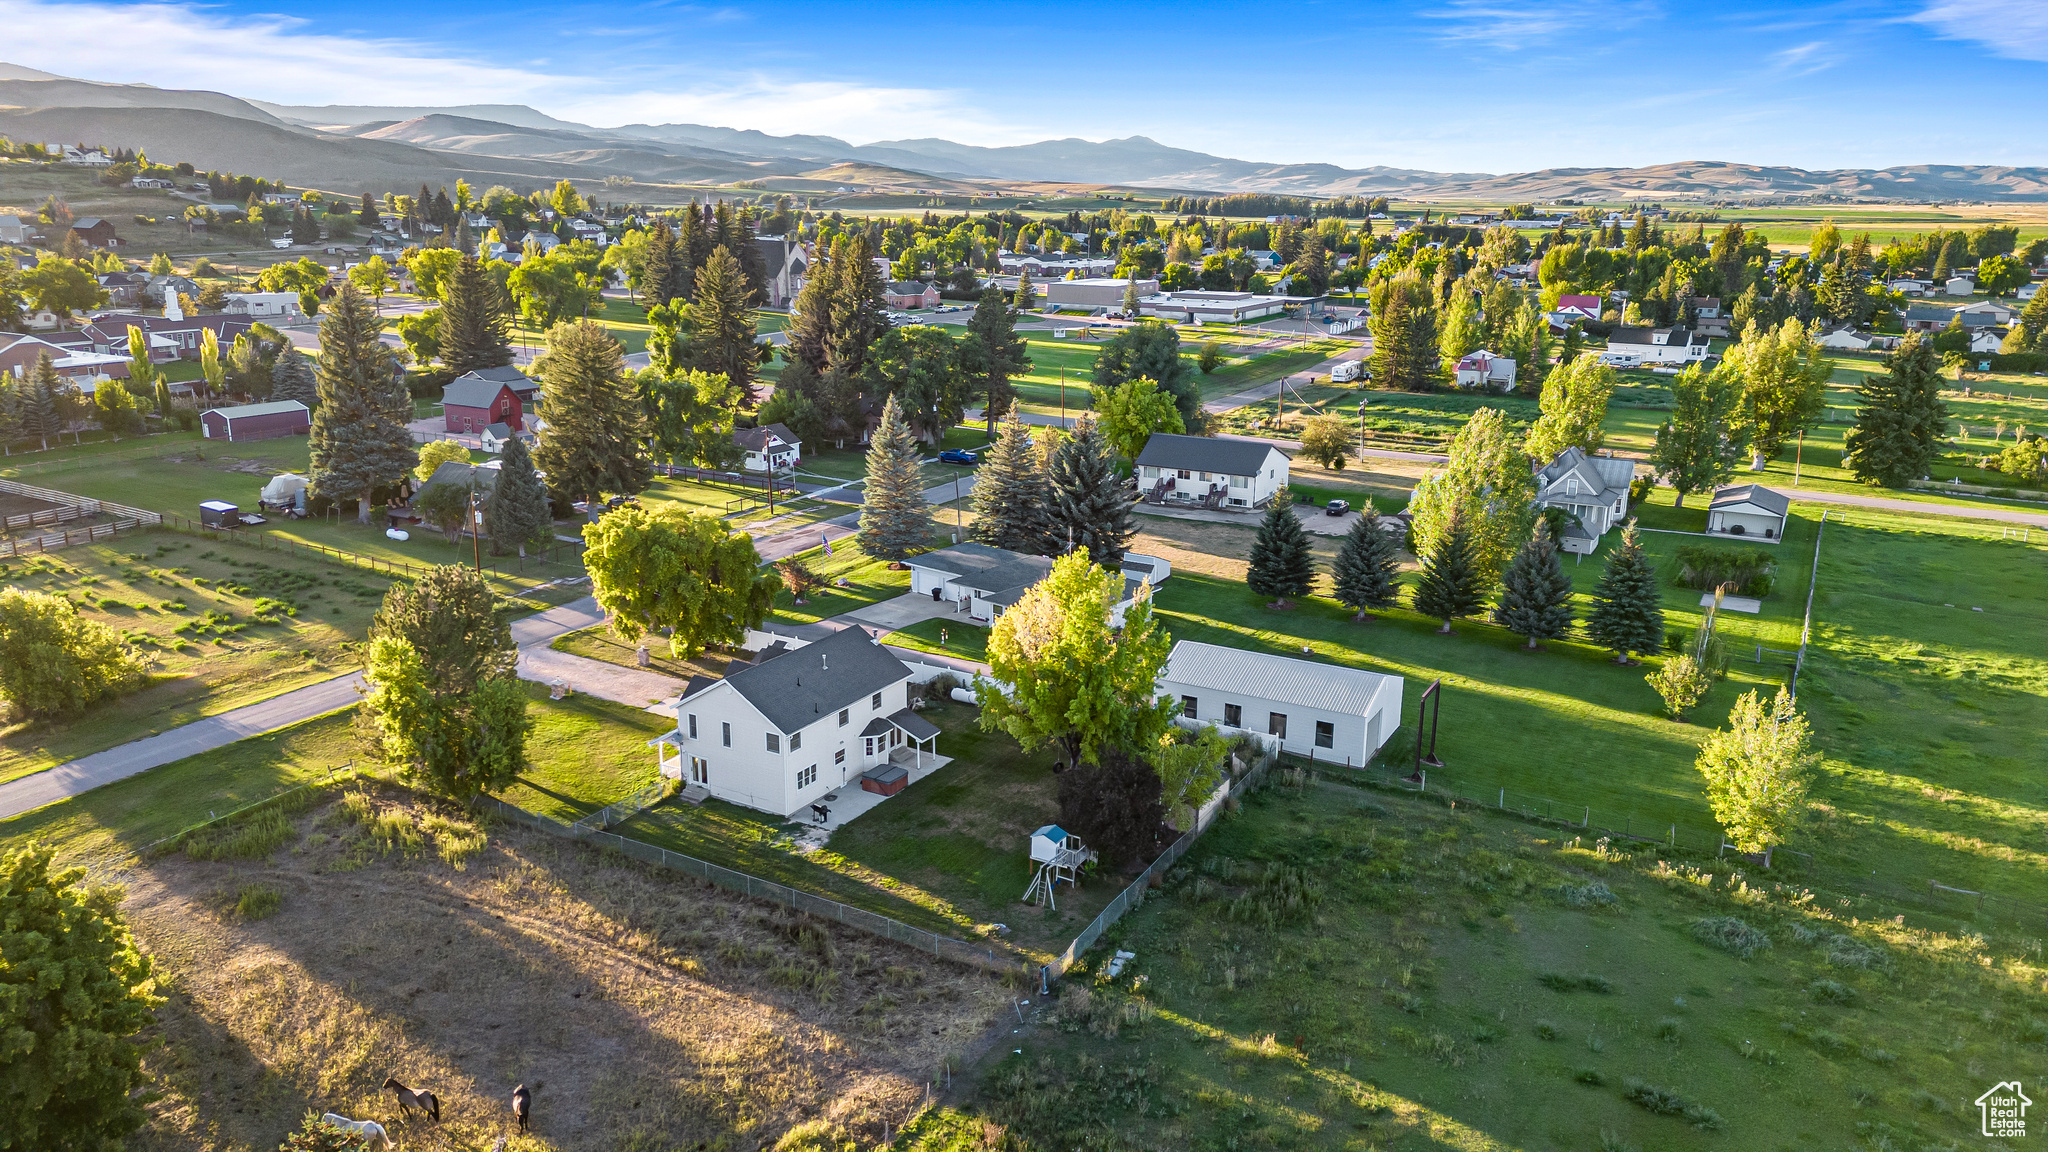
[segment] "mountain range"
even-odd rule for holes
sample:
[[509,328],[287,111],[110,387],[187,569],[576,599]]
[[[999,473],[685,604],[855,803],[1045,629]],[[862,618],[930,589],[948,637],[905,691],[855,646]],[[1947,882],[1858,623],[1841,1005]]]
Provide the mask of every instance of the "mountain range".
[[17,140],[80,142],[141,149],[154,157],[349,193],[467,180],[474,185],[628,178],[641,185],[735,184],[804,193],[833,193],[839,190],[1040,195],[1052,184],[1201,193],[1266,192],[1302,195],[1376,195],[1468,201],[1836,198],[1916,202],[2048,200],[2048,168],[1926,164],[1877,169],[1809,170],[1714,161],[1678,162],[1635,168],[1560,168],[1509,174],[1252,162],[1165,145],[1143,136],[1096,141],[1071,138],[992,148],[930,138],[853,143],[826,135],[787,135],[691,124],[633,124],[604,128],[560,120],[523,105],[405,106],[296,106],[241,99],[224,93],[72,79],[0,62],[0,133]]

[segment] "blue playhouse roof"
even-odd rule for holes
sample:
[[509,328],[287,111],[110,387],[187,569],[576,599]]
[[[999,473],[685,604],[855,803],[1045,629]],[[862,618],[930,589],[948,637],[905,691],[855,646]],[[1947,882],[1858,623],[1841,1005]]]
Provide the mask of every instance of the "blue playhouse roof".
[[1033,837],[1044,837],[1054,842],[1059,842],[1067,838],[1068,833],[1055,824],[1049,824],[1038,829],[1033,833]]

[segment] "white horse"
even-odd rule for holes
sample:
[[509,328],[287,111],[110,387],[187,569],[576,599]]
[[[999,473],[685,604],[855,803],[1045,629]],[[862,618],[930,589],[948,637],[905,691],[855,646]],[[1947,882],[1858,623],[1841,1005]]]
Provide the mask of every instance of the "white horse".
[[366,1146],[376,1146],[387,1152],[393,1148],[393,1144],[383,1126],[373,1121],[366,1120],[356,1121],[334,1113],[323,1114],[322,1120],[334,1126],[354,1132]]

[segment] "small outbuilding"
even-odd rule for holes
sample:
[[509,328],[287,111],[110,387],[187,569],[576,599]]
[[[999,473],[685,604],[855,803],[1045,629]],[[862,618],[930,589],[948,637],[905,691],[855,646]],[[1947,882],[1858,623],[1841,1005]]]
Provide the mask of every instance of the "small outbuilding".
[[211,409],[201,412],[200,419],[203,437],[234,442],[268,439],[291,435],[306,435],[310,429],[310,410],[303,402],[293,400]]
[[207,501],[200,504],[200,522],[204,527],[231,528],[239,525],[240,519],[238,506],[224,501]]
[[1319,662],[1185,640],[1175,643],[1157,682],[1158,693],[1174,700],[1182,720],[1276,736],[1283,751],[1306,757],[1361,766],[1369,762],[1400,725],[1403,677]]
[[1782,540],[1789,507],[1789,497],[1756,484],[1722,487],[1715,491],[1708,509],[1707,535],[1733,537],[1765,543],[1776,543]]

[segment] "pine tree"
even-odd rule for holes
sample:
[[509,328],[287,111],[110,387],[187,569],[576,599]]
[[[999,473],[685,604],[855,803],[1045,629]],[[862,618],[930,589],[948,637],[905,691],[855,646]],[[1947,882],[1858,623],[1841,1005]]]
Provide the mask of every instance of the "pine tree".
[[671,271],[670,290],[673,298],[696,299],[696,277],[716,245],[714,230],[706,224],[701,209],[693,203],[683,210],[678,222],[676,251]]
[[465,254],[443,287],[443,302],[440,312],[439,328],[442,364],[456,377],[476,370],[507,366],[513,361],[503,292],[476,256]]
[[1885,360],[1885,375],[1867,375],[1858,393],[1865,405],[1858,410],[1855,426],[1847,433],[1844,461],[1859,480],[1895,488],[1927,476],[1947,427],[1948,409],[1939,394],[1944,381],[1939,373],[1940,363],[1931,340],[1913,332]]
[[1274,499],[1269,504],[1251,548],[1247,583],[1250,589],[1274,602],[1273,606],[1285,607],[1288,598],[1307,594],[1316,576],[1314,560],[1306,532],[1288,500]]
[[1342,544],[1333,566],[1336,599],[1354,611],[1354,621],[1369,620],[1367,609],[1392,607],[1396,602],[1398,590],[1399,550],[1397,540],[1384,529],[1384,523],[1373,506],[1368,502],[1359,521],[1354,524]]
[[653,223],[643,259],[643,269],[641,277],[641,293],[649,307],[665,305],[676,297],[677,263],[677,249],[674,235],[665,221],[657,219]]
[[475,247],[467,215],[459,212],[456,217],[455,239],[454,246],[459,253],[465,256],[474,255]]
[[933,529],[929,504],[924,499],[920,473],[922,457],[919,445],[894,395],[889,396],[866,456],[866,474],[859,537],[860,545],[870,556],[897,563],[925,549]]
[[837,287],[832,301],[830,371],[846,381],[859,379],[865,368],[871,348],[890,328],[883,299],[884,280],[874,261],[874,249],[865,236],[855,236],[848,242],[843,258],[835,254]]
[[553,526],[548,491],[534,468],[531,454],[523,439],[515,437],[503,449],[498,479],[483,512],[485,530],[490,539],[493,553],[499,555],[516,550],[523,561],[529,544],[538,545],[551,539]]
[[1031,282],[1028,269],[1020,269],[1017,284],[1013,292],[1013,304],[1015,311],[1021,313],[1031,309],[1035,295],[1035,290]]
[[381,324],[367,298],[352,284],[344,284],[320,327],[321,354],[318,372],[319,408],[314,412],[310,434],[311,476],[316,493],[337,501],[352,498],[358,501],[358,523],[369,524],[372,494],[377,487],[397,483],[417,463],[417,453],[408,426],[414,409],[393,351],[380,340]]
[[276,401],[296,400],[306,405],[310,411],[317,408],[319,401],[316,371],[310,359],[287,343],[272,369],[271,398]]
[[987,432],[993,439],[997,423],[1010,411],[1016,394],[1010,383],[1011,377],[1031,367],[1026,341],[1014,332],[1015,317],[1003,300],[1000,290],[992,287],[984,293],[967,325],[961,351],[962,368],[972,382],[973,389],[982,398]]
[[838,290],[845,256],[849,242],[844,236],[834,240],[824,259],[814,264],[792,304],[785,355],[794,362],[801,361],[816,375],[822,376],[828,368],[833,341],[833,302]]
[[20,413],[21,389],[10,375],[0,373],[0,453],[11,456],[11,444],[22,435]]
[[60,401],[64,388],[64,382],[55,369],[49,353],[45,351],[40,354],[24,386],[18,408],[22,436],[36,436],[44,450],[49,449],[49,438],[63,431],[62,407]]
[[1117,473],[1115,452],[1090,415],[1084,414],[1075,425],[1072,433],[1054,452],[1047,468],[1051,487],[1054,529],[1061,542],[1086,551],[1094,562],[1109,569],[1118,567],[1136,531],[1133,509],[1135,494],[1133,482]]
[[697,275],[695,300],[689,311],[697,367],[724,374],[740,392],[744,404],[750,406],[755,402],[755,376],[761,362],[754,311],[749,302],[750,292],[740,263],[733,253],[722,247],[714,251]]
[[1423,559],[1421,578],[1412,595],[1415,611],[1443,621],[1439,633],[1450,633],[1452,621],[1470,616],[1482,606],[1485,597],[1484,578],[1479,568],[1475,542],[1463,512],[1455,511],[1436,549]]
[[1632,519],[1624,530],[1620,544],[1609,553],[1605,569],[1594,594],[1596,606],[1585,622],[1586,633],[1597,643],[1615,652],[1617,664],[1632,664],[1634,654],[1656,652],[1663,642],[1664,622],[1654,567],[1643,553],[1635,523]]
[[652,469],[641,448],[646,436],[643,410],[627,378],[623,352],[616,340],[597,322],[581,320],[557,324],[548,334],[548,349],[534,366],[542,382],[542,408],[547,414],[547,428],[534,459],[552,490],[568,500],[586,500],[591,521],[598,518],[604,493],[632,494],[644,490],[652,479]]
[[972,496],[976,519],[968,533],[978,542],[1026,554],[1049,555],[1057,551],[1058,543],[1051,526],[1051,515],[1046,502],[1047,481],[1038,450],[1014,412],[1004,423],[998,441],[986,452],[978,470]]
[[1547,523],[1539,519],[1529,541],[1520,549],[1503,577],[1503,591],[1493,614],[1494,622],[1527,639],[1527,648],[1537,648],[1539,641],[1561,637],[1572,623],[1572,582],[1563,569]]

